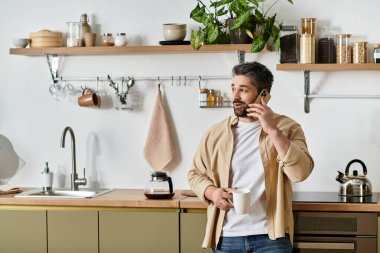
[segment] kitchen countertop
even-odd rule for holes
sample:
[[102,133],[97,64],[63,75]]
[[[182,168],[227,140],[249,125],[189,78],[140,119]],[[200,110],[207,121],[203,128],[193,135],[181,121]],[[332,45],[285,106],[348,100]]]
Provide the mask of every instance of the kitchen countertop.
[[102,207],[125,208],[179,208],[179,201],[187,197],[182,195],[178,190],[172,199],[156,200],[147,199],[144,194],[144,190],[140,189],[115,189],[110,192],[93,198],[78,199],[70,198],[15,198],[14,195],[0,195],[0,208],[3,206],[56,206],[79,207]]
[[[206,209],[206,205],[196,197],[188,197],[181,194],[182,190],[178,190],[172,199],[164,200],[155,200],[147,199],[144,194],[142,189],[114,189],[113,191],[94,198],[82,199],[45,198],[15,198],[14,195],[0,195],[0,208],[5,207],[13,206],[28,207],[38,206],[41,207],[82,207],[115,208],[167,208],[202,209]],[[378,203],[327,203],[305,202],[293,202],[293,211],[321,211],[374,212],[380,212],[380,203],[378,199]]]

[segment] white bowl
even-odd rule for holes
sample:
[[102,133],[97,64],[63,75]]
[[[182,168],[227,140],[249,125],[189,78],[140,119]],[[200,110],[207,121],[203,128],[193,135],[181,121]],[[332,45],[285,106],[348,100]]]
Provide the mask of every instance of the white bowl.
[[30,43],[30,39],[26,38],[15,38],[17,39],[13,39],[13,44],[18,48],[24,48]]
[[165,40],[169,41],[178,40],[182,40],[185,38],[186,34],[186,24],[173,23],[169,23],[167,24],[163,24],[163,35],[165,39]]

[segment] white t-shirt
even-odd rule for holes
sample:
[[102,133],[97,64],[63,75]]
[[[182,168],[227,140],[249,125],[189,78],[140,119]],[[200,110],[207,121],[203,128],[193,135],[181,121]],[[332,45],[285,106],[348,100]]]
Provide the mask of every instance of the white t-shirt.
[[232,207],[226,214],[222,232],[222,236],[243,236],[261,234],[267,234],[268,230],[266,220],[266,207],[264,170],[259,147],[259,140],[262,127],[259,121],[253,122],[239,122],[236,129],[236,137],[234,145],[234,150],[231,165],[230,179],[231,187],[242,188],[247,188],[251,189],[251,197],[249,214],[237,215]]

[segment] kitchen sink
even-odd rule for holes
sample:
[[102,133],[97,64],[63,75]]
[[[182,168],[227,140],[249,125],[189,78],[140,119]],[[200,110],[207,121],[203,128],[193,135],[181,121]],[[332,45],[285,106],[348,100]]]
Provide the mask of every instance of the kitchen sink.
[[70,189],[54,189],[51,191],[44,191],[41,189],[34,189],[20,193],[20,194],[15,195],[15,197],[22,198],[91,198],[99,196],[112,191],[112,189],[99,189],[83,188],[76,191],[74,191]]

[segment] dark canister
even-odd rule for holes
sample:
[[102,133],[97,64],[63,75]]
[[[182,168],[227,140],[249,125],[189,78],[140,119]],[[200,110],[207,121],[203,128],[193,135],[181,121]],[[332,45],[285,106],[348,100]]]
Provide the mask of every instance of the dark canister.
[[280,31],[280,63],[298,63],[299,61],[299,38],[298,29],[296,25],[283,25]]
[[330,26],[323,26],[323,31],[319,40],[318,41],[318,63],[336,63],[336,52],[335,41],[335,37],[332,32]]

